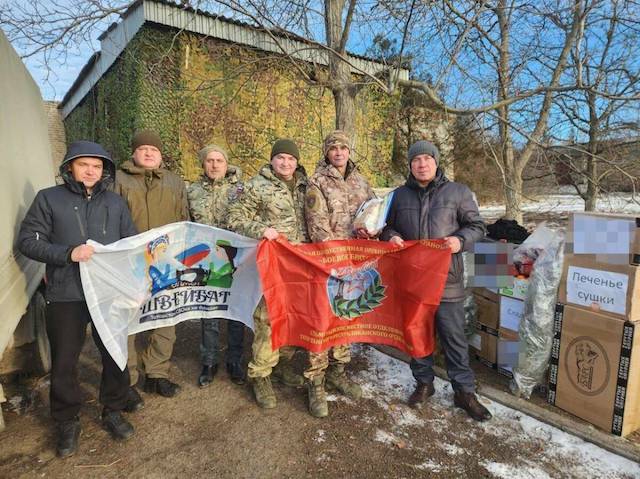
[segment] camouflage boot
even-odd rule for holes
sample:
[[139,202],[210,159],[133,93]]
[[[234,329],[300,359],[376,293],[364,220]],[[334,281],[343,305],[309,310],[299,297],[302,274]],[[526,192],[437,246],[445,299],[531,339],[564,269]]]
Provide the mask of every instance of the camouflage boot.
[[326,374],[326,382],[328,387],[338,390],[339,392],[348,397],[355,400],[360,399],[362,395],[361,387],[346,376],[344,364],[339,363],[337,364],[330,364]]
[[281,361],[273,368],[272,375],[274,382],[279,382],[289,387],[298,388],[304,386],[304,379],[302,375],[298,374],[294,371],[290,362],[288,361]]
[[324,377],[318,377],[310,380],[306,383],[308,391],[308,406],[310,414],[315,417],[320,418],[326,417],[328,414],[328,409],[326,393],[324,385]]
[[256,401],[259,407],[266,409],[271,409],[276,407],[277,402],[275,394],[273,390],[270,377],[266,376],[267,377],[259,377],[253,378],[252,385]]

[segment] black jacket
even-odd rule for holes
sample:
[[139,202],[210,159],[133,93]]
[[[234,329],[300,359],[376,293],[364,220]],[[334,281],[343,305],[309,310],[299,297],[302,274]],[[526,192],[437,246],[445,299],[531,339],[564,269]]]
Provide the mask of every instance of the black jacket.
[[[71,249],[91,239],[103,244],[108,244],[137,233],[125,201],[117,194],[107,190],[109,182],[113,180],[115,173],[115,166],[104,150],[91,148],[91,142],[75,142],[59,168],[65,184],[44,189],[38,192],[21,225],[17,244],[19,251],[29,258],[46,263],[46,299],[53,302],[84,301],[84,294],[82,288],[78,263],[71,262]],[[81,156],[91,156],[103,159],[104,169],[102,178],[94,187],[90,197],[84,185],[74,180],[68,170],[68,166],[73,159]],[[77,143],[83,143],[79,149],[73,147]]]
[[[380,238],[387,241],[394,236],[398,236],[405,240],[430,239],[438,239],[448,236],[456,236],[461,239],[462,251],[472,251],[474,243],[482,239],[486,233],[486,228],[479,214],[477,205],[469,188],[465,185],[449,181],[439,167],[434,180],[425,187],[421,187],[411,174],[404,185],[396,189],[387,219],[387,223]],[[442,301],[450,302],[464,299],[464,289],[463,285],[464,269],[461,252],[453,255]]]

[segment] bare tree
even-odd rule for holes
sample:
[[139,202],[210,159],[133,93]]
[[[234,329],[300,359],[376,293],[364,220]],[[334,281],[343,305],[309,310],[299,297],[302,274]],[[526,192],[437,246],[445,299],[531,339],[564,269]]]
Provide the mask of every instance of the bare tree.
[[[562,118],[570,126],[574,138],[570,145],[564,147],[565,152],[560,156],[572,172],[569,176],[577,192],[585,201],[585,211],[595,211],[600,192],[606,188],[604,181],[613,176],[624,176],[635,194],[637,169],[632,170],[637,157],[628,151],[628,135],[638,139],[640,123],[631,113],[639,105],[632,98],[640,92],[640,61],[637,54],[637,46],[640,42],[640,37],[637,5],[614,0],[592,14],[585,23],[584,33],[573,49],[570,74],[574,76],[576,84],[589,88],[560,95],[556,104]],[[598,95],[597,91],[608,92],[607,96]]]
[[[360,0],[209,0],[183,3],[184,8],[226,13],[262,28],[277,44],[281,44],[283,35],[303,35],[307,46],[319,50],[327,56],[328,72],[312,71],[299,60],[288,58],[303,78],[330,87],[334,97],[337,127],[355,134],[355,99],[363,84],[374,84],[391,95],[399,88],[411,88],[423,94],[434,108],[458,115],[475,115],[497,132],[499,143],[496,165],[503,179],[507,218],[522,220],[523,170],[549,130],[549,122],[560,95],[576,92],[617,101],[637,102],[640,98],[637,92],[609,88],[606,83],[585,82],[585,49],[579,54],[579,48],[590,26],[587,20],[594,11],[602,11],[604,2],[597,0],[465,0],[419,1],[381,0],[371,3]],[[122,12],[131,4],[114,0],[52,0],[41,5],[34,0],[24,6],[16,0],[6,0],[0,19],[10,38],[31,45],[31,53],[56,52],[71,38],[82,38],[98,22]],[[347,52],[347,46],[360,44],[364,52],[377,34],[398,40],[399,49],[385,68],[375,75],[357,69]],[[398,68],[406,63],[407,56],[412,59],[413,73],[410,80],[399,80]],[[87,4],[84,16],[70,14],[58,16],[63,4],[75,9],[80,4]],[[579,75],[566,74],[570,65]],[[47,3],[56,6],[50,10],[43,8]],[[569,64],[573,57],[580,68]],[[59,33],[49,35],[52,28]]]

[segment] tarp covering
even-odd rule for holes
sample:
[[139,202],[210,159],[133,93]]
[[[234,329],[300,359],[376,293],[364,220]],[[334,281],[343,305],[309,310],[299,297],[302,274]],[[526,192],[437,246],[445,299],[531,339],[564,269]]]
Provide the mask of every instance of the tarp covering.
[[0,323],[0,359],[12,337],[13,333],[44,273],[44,265],[30,260],[14,250],[14,244],[20,224],[38,190],[55,184],[55,179],[51,157],[46,116],[39,89],[2,31],[0,30],[0,132],[0,157],[2,161],[2,173],[0,177],[0,309],[2,316]]

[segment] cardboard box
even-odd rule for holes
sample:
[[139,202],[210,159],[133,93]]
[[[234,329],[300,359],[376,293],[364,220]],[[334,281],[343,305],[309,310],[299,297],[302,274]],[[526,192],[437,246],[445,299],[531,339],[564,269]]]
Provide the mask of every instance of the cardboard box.
[[508,297],[501,296],[500,299],[500,311],[499,328],[500,336],[508,339],[517,341],[519,337],[519,326],[524,313],[524,301]]
[[526,299],[526,295],[530,284],[529,278],[520,278],[514,277],[514,281],[513,286],[509,287],[501,288],[497,292],[502,296],[510,297],[522,300]]
[[497,331],[482,325],[478,325],[480,326],[474,336],[469,340],[469,344],[472,350],[473,355],[482,363],[490,367],[495,368],[497,364],[497,348],[498,336]]
[[640,217],[632,215],[586,212],[577,212],[571,214],[569,218],[567,237],[567,253],[579,255],[592,255],[594,260],[602,263],[617,264],[640,264]]
[[499,297],[495,294],[495,300],[489,299],[486,297],[474,293],[474,295],[477,307],[477,322],[490,328],[496,331],[496,335],[499,327],[499,303],[498,301]]
[[640,427],[640,356],[640,334],[635,323],[621,320],[611,316],[566,305],[557,304],[554,323],[554,335],[549,377],[548,401],[553,404],[613,434],[625,436]]
[[489,300],[497,303],[499,299],[498,288],[473,288],[473,293],[475,296],[479,296]]
[[518,340],[510,340],[501,336],[498,338],[497,353],[497,367],[499,372],[504,375],[511,377],[513,376],[513,369],[518,365],[519,347],[520,344]]
[[594,311],[602,311],[623,320],[640,321],[640,267],[631,265],[616,265],[598,262],[588,255],[566,255],[563,272],[560,284],[558,302]]

